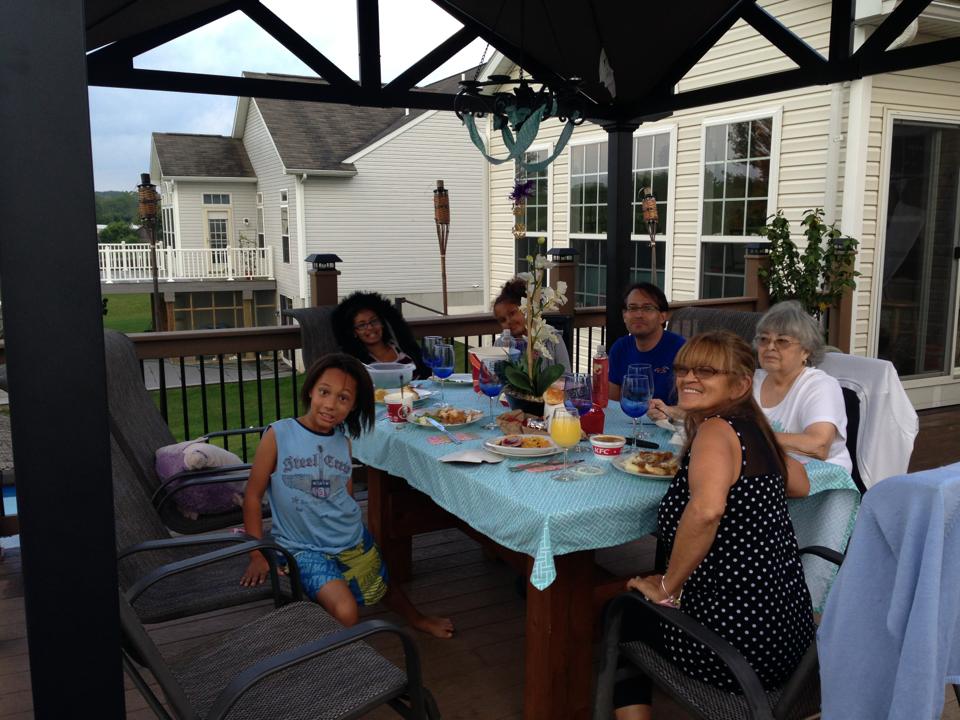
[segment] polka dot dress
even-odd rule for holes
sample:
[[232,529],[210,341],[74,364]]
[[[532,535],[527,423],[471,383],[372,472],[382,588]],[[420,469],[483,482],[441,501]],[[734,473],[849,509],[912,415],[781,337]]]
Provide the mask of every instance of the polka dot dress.
[[[785,484],[774,457],[758,427],[750,420],[725,418],[741,440],[743,471],[729,492],[726,509],[709,552],[683,586],[681,610],[720,635],[739,650],[767,688],[778,685],[794,671],[815,633],[810,595],[806,587],[796,539],[787,510]],[[729,673],[709,650],[665,623],[662,627],[662,650],[679,667],[696,679],[730,690],[737,688]],[[688,472],[690,457],[688,452],[659,507],[658,522],[660,536],[669,555],[681,516],[690,498]]]

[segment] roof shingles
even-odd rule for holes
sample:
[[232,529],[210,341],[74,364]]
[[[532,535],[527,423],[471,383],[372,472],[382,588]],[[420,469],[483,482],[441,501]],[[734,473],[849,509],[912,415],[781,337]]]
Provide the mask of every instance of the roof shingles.
[[236,138],[213,135],[183,134],[177,133],[153,133],[153,140],[156,150],[162,175],[168,177],[257,177],[241,140]]

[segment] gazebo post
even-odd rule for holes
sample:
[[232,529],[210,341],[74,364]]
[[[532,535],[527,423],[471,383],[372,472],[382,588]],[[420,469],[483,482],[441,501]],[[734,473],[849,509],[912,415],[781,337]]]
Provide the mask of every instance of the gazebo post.
[[[100,718],[124,717],[124,687],[121,663],[117,574],[100,289],[95,229],[83,3],[37,0],[28,3],[0,3],[0,146],[5,161],[0,166],[0,207],[7,229],[0,250],[0,283],[2,287],[7,367],[21,537],[26,623],[34,714],[38,717],[65,717],[83,714]],[[56,228],[45,229],[49,217],[54,217]]]
[[630,270],[634,263],[634,254],[631,236],[633,216],[632,200],[633,196],[633,133],[639,126],[638,122],[618,122],[602,125],[608,134],[607,176],[608,180],[607,203],[606,284],[606,342],[608,349],[613,342],[626,333],[620,305],[620,294],[630,283]]

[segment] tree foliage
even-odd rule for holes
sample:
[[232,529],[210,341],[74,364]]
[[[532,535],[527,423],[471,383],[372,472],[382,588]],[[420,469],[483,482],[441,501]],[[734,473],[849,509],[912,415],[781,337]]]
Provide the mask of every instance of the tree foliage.
[[99,232],[99,242],[112,244],[125,243],[136,243],[141,242],[136,232],[127,221],[118,220],[110,223],[103,229]]
[[136,191],[96,191],[95,195],[96,219],[97,224],[109,224],[113,222],[122,220],[130,224],[135,224],[139,222],[138,209],[138,199]]
[[823,221],[823,209],[805,210],[801,225],[807,246],[801,251],[791,237],[790,226],[782,211],[778,211],[771,221],[760,233],[769,240],[769,267],[760,269],[759,274],[766,285],[773,303],[788,299],[797,299],[812,316],[819,318],[823,312],[841,298],[846,288],[856,288],[855,278],[861,274],[853,269],[853,258],[858,246],[858,241],[841,233],[834,222],[828,226]]

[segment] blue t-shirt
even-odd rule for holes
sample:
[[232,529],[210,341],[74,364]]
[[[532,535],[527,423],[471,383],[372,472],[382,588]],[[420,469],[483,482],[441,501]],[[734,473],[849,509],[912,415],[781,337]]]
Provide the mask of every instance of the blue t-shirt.
[[307,550],[336,554],[357,545],[362,537],[361,510],[346,488],[353,471],[348,440],[339,429],[328,435],[312,431],[292,417],[272,423],[277,445],[277,465],[270,478],[267,493],[272,512],[272,533],[280,545],[292,552]]
[[609,381],[621,386],[629,364],[646,363],[651,364],[654,374],[654,397],[673,404],[675,398],[674,379],[672,368],[675,356],[685,341],[684,337],[665,330],[658,344],[651,350],[642,352],[637,349],[635,339],[631,334],[618,339],[609,351]]

